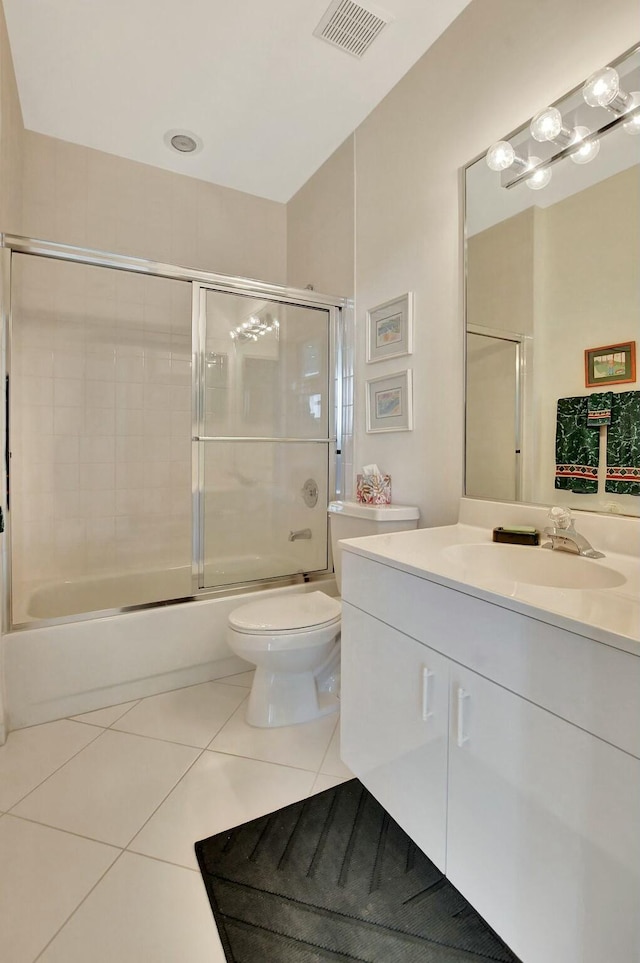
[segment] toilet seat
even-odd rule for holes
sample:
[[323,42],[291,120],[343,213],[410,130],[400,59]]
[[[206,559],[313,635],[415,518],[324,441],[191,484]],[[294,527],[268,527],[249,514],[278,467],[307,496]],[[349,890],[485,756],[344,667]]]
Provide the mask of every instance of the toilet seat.
[[341,616],[341,603],[319,591],[251,602],[233,611],[229,617],[229,626],[238,633],[259,636],[277,636],[296,635],[316,629],[323,629],[339,624]]

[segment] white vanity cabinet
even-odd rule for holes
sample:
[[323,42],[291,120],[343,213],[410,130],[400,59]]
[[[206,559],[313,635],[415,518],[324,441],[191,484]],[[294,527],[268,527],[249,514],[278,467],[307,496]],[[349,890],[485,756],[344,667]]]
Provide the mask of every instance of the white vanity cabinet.
[[449,747],[447,860],[446,875],[525,963],[628,963],[640,960],[640,832],[640,765],[638,760],[471,671],[451,665],[451,729]]
[[[640,760],[635,749],[640,698],[640,658],[584,638],[346,550],[343,554],[343,609],[342,754],[347,764],[423,850],[525,963],[640,963]],[[428,669],[427,711],[431,692],[433,717],[423,710],[423,668]],[[614,714],[627,721],[628,732],[611,724]],[[619,731],[622,748],[610,742]],[[576,656],[565,673],[568,652]]]
[[448,742],[449,662],[443,656],[343,601],[342,632],[349,642],[342,652],[341,688],[349,696],[341,700],[341,757],[407,833],[429,856],[441,871],[445,872]]

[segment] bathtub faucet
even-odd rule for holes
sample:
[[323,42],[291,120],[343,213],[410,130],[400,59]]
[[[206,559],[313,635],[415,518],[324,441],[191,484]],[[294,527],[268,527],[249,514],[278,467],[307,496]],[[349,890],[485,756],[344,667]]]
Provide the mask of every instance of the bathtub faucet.
[[312,532],[310,528],[299,530],[289,532],[288,541],[294,541],[298,539],[312,539]]

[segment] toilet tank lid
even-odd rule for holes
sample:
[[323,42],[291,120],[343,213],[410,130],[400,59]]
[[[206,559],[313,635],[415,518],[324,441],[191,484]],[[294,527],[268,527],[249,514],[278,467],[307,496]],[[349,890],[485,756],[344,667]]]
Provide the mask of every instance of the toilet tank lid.
[[341,613],[341,605],[339,601],[319,591],[315,592],[285,595],[275,598],[260,600],[246,604],[233,611],[229,617],[229,624],[240,631],[263,633],[291,631],[305,629],[339,620]]
[[388,522],[412,520],[419,519],[420,515],[419,509],[415,506],[395,505],[372,505],[346,501],[331,501],[328,507],[328,513],[337,513],[351,517],[365,518],[370,520]]

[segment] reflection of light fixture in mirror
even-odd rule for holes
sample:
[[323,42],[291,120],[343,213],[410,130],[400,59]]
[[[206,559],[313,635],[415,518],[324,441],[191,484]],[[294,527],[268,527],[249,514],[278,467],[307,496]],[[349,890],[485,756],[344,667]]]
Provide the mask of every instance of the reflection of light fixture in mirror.
[[267,315],[264,319],[253,316],[230,332],[231,339],[238,342],[257,341],[259,337],[273,331],[278,332],[279,326],[278,320],[271,317],[271,315]]
[[[547,186],[551,179],[552,172],[548,167],[535,170],[533,174],[525,180],[526,185],[532,190],[539,190]],[[535,168],[542,163],[540,158],[533,156],[529,158],[529,167]]]
[[582,144],[575,151],[570,154],[571,160],[576,164],[582,165],[588,163],[596,157],[600,148],[600,141],[596,138],[584,141],[591,132],[588,128],[580,125],[574,129],[573,144]]
[[[622,125],[625,132],[632,135],[640,134],[640,110],[637,111],[633,117]],[[640,108],[640,91],[633,91],[630,95],[631,104],[628,109]]]

